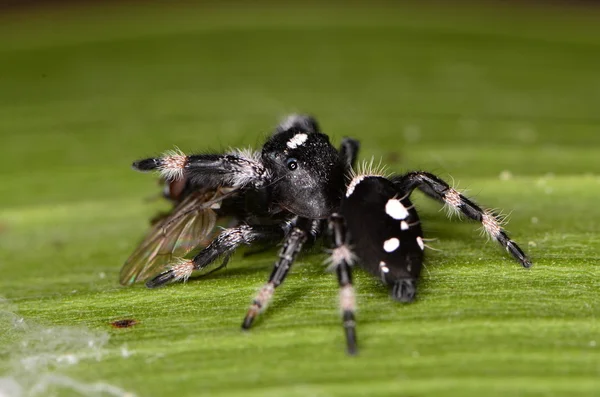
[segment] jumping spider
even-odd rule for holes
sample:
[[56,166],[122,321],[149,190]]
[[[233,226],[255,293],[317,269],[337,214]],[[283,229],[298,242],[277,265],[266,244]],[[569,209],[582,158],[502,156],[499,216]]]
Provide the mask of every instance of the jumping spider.
[[[157,221],[146,238],[123,266],[120,280],[123,285],[143,280],[150,289],[170,282],[187,280],[193,271],[205,269],[223,257],[222,268],[236,247],[258,243],[273,244],[284,241],[268,281],[255,297],[242,323],[242,329],[249,329],[257,315],[266,308],[276,289],[284,280],[304,244],[315,240],[326,232],[331,237],[332,247],[328,261],[336,272],[340,288],[340,303],[348,353],[356,353],[355,300],[351,271],[352,265],[358,265],[390,286],[392,298],[401,302],[412,302],[416,293],[416,283],[422,267],[424,244],[419,217],[409,198],[415,188],[459,213],[482,224],[484,230],[524,267],[530,267],[531,263],[519,246],[507,236],[497,215],[480,207],[435,175],[419,171],[388,177],[371,170],[353,171],[359,147],[358,140],[344,138],[339,149],[332,146],[327,135],[321,133],[316,120],[308,116],[292,115],[277,127],[259,152],[235,149],[225,154],[185,155],[179,152],[168,153],[161,157],[144,159],[133,163],[134,169],[142,171],[157,170],[166,182],[165,196],[174,202],[173,210]],[[192,260],[181,258],[211,237],[216,221],[222,217],[232,218],[234,223],[209,242]]]

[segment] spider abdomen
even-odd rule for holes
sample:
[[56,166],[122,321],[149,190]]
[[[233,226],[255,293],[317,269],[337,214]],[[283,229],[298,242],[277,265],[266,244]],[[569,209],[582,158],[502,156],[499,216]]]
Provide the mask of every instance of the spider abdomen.
[[[405,193],[400,191],[391,181],[379,176],[358,176],[353,182],[341,206],[341,213],[344,218],[351,237],[352,249],[358,258],[358,264],[373,275],[380,277],[383,283],[396,289],[405,284],[413,286],[421,271],[423,256],[423,235],[417,212]],[[402,298],[393,293],[395,297],[401,300],[413,300],[406,297]]]

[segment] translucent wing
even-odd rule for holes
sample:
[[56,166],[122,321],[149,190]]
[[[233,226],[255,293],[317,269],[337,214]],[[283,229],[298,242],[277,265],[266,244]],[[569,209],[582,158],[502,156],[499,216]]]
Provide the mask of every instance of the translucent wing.
[[120,282],[124,285],[130,285],[138,281],[144,281],[164,270],[167,264],[175,257],[183,257],[200,244],[211,234],[217,219],[217,215],[211,207],[218,204],[226,196],[221,191],[195,192],[186,197],[182,202],[178,204],[170,214],[153,225],[151,229],[142,242],[125,262],[120,273]]

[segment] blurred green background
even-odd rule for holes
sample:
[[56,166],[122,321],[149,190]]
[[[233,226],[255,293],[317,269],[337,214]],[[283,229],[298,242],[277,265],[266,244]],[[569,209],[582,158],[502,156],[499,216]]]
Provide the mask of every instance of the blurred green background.
[[[278,3],[61,2],[0,8],[0,395],[224,395],[267,396],[400,395],[592,396],[600,394],[599,260],[600,128],[600,8],[589,4],[519,2],[497,3]],[[463,189],[479,203],[511,214],[508,230],[533,258],[534,268],[524,271],[492,242],[486,243],[474,224],[448,219],[436,204],[415,196],[431,246],[415,304],[394,304],[377,280],[357,271],[359,357],[346,357],[337,306],[337,282],[324,269],[319,251],[302,256],[269,308],[249,334],[238,330],[250,299],[269,274],[276,251],[245,258],[236,254],[227,270],[204,279],[157,290],[117,285],[119,267],[148,228],[148,220],[164,203],[147,200],[159,192],[154,177],[131,172],[130,162],[177,146],[187,152],[260,145],[279,120],[292,111],[313,113],[335,143],[347,135],[362,140],[361,158],[381,158],[394,173],[418,168],[434,172]],[[133,317],[139,323],[130,329],[112,329],[110,321]]]

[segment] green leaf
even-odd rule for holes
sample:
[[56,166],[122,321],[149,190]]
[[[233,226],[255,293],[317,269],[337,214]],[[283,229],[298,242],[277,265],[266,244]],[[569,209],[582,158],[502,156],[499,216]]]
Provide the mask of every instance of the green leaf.
[[[0,15],[0,297],[0,394],[84,394],[298,396],[368,395],[413,396],[595,395],[600,389],[599,264],[600,33],[597,8],[466,6],[327,5],[241,7],[153,4],[13,10]],[[495,244],[480,236],[476,224],[448,218],[437,204],[415,195],[426,236],[432,239],[415,304],[395,304],[379,281],[356,271],[359,357],[345,355],[335,277],[325,272],[321,250],[304,253],[251,332],[240,332],[240,324],[252,297],[266,279],[276,255],[275,250],[244,258],[238,252],[225,270],[199,280],[155,290],[118,285],[120,267],[149,226],[149,219],[165,203],[147,200],[160,192],[154,177],[130,171],[130,162],[177,146],[186,152],[259,145],[279,119],[291,112],[312,112],[335,143],[345,136],[360,138],[362,159],[378,158],[394,173],[418,168],[437,173],[481,204],[510,213],[509,233],[532,257],[534,268],[523,270]],[[111,321],[135,319],[132,328],[113,328]]]

